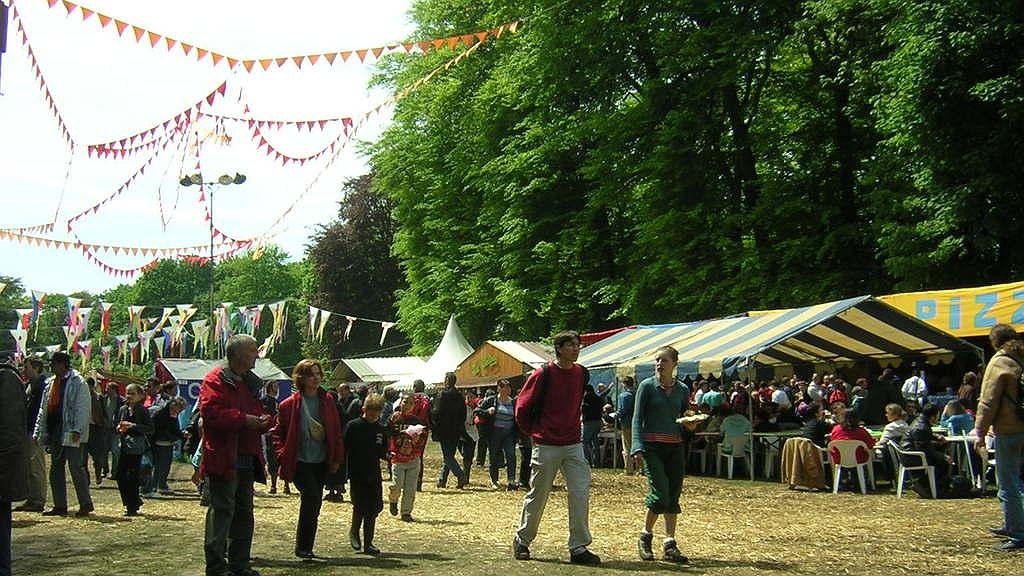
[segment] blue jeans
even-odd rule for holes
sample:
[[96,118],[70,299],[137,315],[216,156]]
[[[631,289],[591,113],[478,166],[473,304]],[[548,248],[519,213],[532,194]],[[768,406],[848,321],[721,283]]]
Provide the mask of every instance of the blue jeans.
[[491,459],[489,471],[492,484],[497,484],[499,464],[503,460],[506,466],[508,484],[513,486],[516,482],[516,446],[517,432],[514,426],[509,428],[493,428],[490,441]]
[[449,471],[461,480],[464,476],[464,472],[456,457],[459,444],[459,439],[446,439],[440,441],[444,464],[438,482],[442,486],[446,484]]
[[1004,527],[1010,537],[1016,540],[1024,540],[1024,501],[1022,497],[1024,493],[1024,485],[1021,480],[1021,466],[1024,459],[1024,432],[1014,434],[997,434],[995,441],[996,463],[996,474],[999,484],[998,495],[1004,516]]
[[169,490],[167,482],[172,461],[173,453],[173,445],[161,445],[155,444],[152,446],[153,464],[153,471],[146,489],[147,492],[154,492],[158,490]]

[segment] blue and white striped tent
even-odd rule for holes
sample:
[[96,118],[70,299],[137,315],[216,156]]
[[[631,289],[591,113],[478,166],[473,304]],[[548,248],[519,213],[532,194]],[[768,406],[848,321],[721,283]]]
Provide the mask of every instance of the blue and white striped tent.
[[802,364],[842,364],[871,358],[882,363],[896,363],[903,357],[924,357],[931,361],[950,361],[957,352],[982,353],[975,346],[928,325],[870,296],[854,298],[794,309],[750,312],[744,316],[684,324],[640,327],[622,332],[581,351],[580,362],[595,371],[614,367],[618,376],[631,375],[641,379],[653,374],[653,353],[659,346],[670,345],[679,350],[680,362],[677,372],[679,376],[734,374],[753,366],[786,367]]

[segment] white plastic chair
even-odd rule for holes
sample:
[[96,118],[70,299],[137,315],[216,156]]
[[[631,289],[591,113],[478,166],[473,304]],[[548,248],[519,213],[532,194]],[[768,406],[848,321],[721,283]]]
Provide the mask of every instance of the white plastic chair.
[[[727,459],[727,470],[729,479],[733,479],[734,465],[734,461],[739,458],[743,459],[752,477],[752,458],[748,457],[749,448],[747,445],[748,435],[730,437],[718,445],[717,450],[717,475],[721,476],[721,467],[722,459]],[[727,453],[722,450],[722,446],[727,442],[731,448],[731,453]]]
[[904,487],[906,472],[912,470],[924,470],[928,476],[930,490],[933,499],[937,499],[937,491],[935,475],[935,467],[928,464],[925,453],[918,451],[906,451],[901,449],[894,443],[890,443],[889,445],[895,456],[896,462],[898,463],[897,486],[897,498],[901,498]]
[[[833,494],[838,493],[843,468],[856,469],[862,494],[867,494],[864,472],[866,468],[872,490],[875,486],[875,483],[870,451],[865,442],[858,440],[835,440],[829,442],[828,449],[830,453],[834,448],[839,454],[839,463],[833,462]],[[862,448],[868,455],[868,462],[858,464],[856,456],[858,448]]]

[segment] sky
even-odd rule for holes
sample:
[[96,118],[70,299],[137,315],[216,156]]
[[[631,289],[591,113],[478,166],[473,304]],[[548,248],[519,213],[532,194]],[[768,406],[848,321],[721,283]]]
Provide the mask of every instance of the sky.
[[[135,247],[207,246],[211,237],[197,188],[179,186],[180,176],[194,172],[196,148],[173,142],[157,154],[147,150],[123,159],[88,157],[86,145],[119,140],[172,118],[227,81],[226,93],[206,109],[213,114],[236,117],[246,115],[263,120],[307,120],[351,117],[357,120],[390,97],[386,91],[367,88],[374,67],[354,59],[298,68],[293,65],[249,72],[186,57],[178,47],[169,52],[163,42],[152,48],[145,36],[139,44],[129,30],[120,38],[113,24],[102,29],[96,16],[84,21],[77,10],[69,17],[61,2],[51,9],[46,0],[14,0],[45,82],[77,147],[72,155],[36,81],[16,24],[10,29],[0,75],[0,228],[26,227],[56,221],[56,230],[43,236],[57,240],[75,240],[67,230],[67,220],[114,193],[145,162],[145,172],[111,201],[74,222],[74,232],[82,242]],[[149,30],[224,54],[245,58],[266,58],[374,47],[403,41],[413,33],[407,15],[411,0],[376,0],[369,2],[202,0],[81,0],[80,5]],[[301,166],[283,166],[255,147],[245,123],[204,119],[193,126],[203,142],[199,150],[205,181],[240,172],[248,177],[244,185],[212,186],[214,224],[232,238],[251,238],[274,232],[271,240],[299,260],[311,233],[336,215],[342,182],[367,172],[366,159],[359,155],[355,141],[373,142],[388,123],[391,110],[385,107],[370,119],[329,166],[329,155]],[[53,293],[99,292],[130,280],[109,275],[77,251],[38,247],[0,238],[0,274],[20,278],[25,288]],[[266,139],[283,154],[302,157],[322,149],[340,135],[340,122],[330,122],[321,129],[270,128],[264,131]],[[148,263],[152,256],[98,253],[109,266],[132,268]],[[221,127],[230,141],[215,137]],[[274,223],[294,205],[278,226]]]

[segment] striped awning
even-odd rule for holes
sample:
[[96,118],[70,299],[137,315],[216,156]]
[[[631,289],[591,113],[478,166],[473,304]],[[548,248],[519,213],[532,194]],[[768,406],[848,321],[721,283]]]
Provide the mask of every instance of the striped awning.
[[763,366],[781,366],[827,362],[840,363],[866,359],[885,361],[911,356],[949,359],[959,351],[978,351],[973,345],[921,322],[869,296],[793,309],[749,312],[747,316],[695,323],[674,334],[676,339],[643,350],[631,349],[637,353],[616,363],[620,373],[649,373],[656,347],[666,344],[676,347],[680,355],[679,375],[733,373],[746,367],[749,359]]
[[661,346],[672,343],[693,327],[702,323],[700,322],[691,323],[656,325],[642,325],[623,330],[612,336],[582,349],[577,362],[587,367],[616,366],[639,355],[651,353]]

